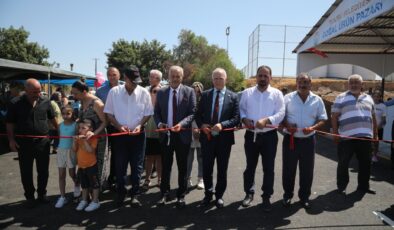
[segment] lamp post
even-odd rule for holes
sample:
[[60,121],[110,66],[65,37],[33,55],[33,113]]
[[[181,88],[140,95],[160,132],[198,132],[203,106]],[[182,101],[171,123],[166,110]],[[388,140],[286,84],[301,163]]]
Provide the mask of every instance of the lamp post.
[[229,37],[230,31],[230,27],[229,25],[226,29],[227,43],[227,54],[229,54]]
[[74,64],[72,63],[70,63],[70,71],[73,71],[73,68]]
[[95,72],[94,72],[96,76],[97,72],[97,62],[99,59],[98,58],[94,58],[95,62]]

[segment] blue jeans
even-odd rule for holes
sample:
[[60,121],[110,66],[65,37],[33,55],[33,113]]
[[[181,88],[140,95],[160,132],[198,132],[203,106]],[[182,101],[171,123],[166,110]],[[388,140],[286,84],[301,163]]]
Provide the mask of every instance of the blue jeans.
[[124,194],[126,191],[125,186],[125,182],[124,177],[126,176],[128,163],[131,167],[131,185],[132,183],[131,195],[135,195],[139,193],[139,186],[143,170],[143,166],[145,151],[145,133],[140,134],[135,136],[127,135],[115,137],[113,139],[113,144],[116,145],[115,151],[116,151],[115,165],[116,171],[116,176],[118,192],[120,194]]

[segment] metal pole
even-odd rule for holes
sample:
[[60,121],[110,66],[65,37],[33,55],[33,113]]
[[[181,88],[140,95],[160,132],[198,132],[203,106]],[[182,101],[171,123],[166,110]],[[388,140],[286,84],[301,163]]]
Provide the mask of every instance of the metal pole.
[[288,26],[284,25],[284,38],[283,45],[284,43],[283,54],[282,69],[282,79],[284,76],[285,63],[286,49],[286,37],[287,27]]
[[229,55],[229,40],[230,28],[229,25],[226,29],[227,43],[227,55]]
[[95,62],[95,76],[97,73],[97,62],[99,59],[98,58],[94,58]]

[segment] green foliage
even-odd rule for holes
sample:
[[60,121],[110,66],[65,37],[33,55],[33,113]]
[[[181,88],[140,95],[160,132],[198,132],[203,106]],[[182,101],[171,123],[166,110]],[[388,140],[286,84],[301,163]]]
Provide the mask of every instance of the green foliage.
[[29,32],[22,27],[16,29],[11,26],[10,28],[0,28],[0,58],[2,58],[17,61],[43,65],[50,65],[46,60],[49,56],[49,50],[35,42],[28,42]]
[[179,41],[179,45],[174,48],[174,56],[175,62],[184,67],[184,84],[191,84],[195,81],[199,81],[203,83],[204,87],[208,89],[212,87],[211,73],[214,69],[220,67],[226,70],[228,78],[227,81],[227,87],[235,91],[239,91],[244,85],[243,84],[244,77],[241,71],[237,70],[229,58],[225,50],[215,45],[209,45],[205,37],[201,36],[196,36],[191,30],[182,30],[178,37]]
[[143,81],[143,84],[148,84],[148,78],[150,69],[158,69],[164,73],[165,71],[165,64],[172,59],[171,53],[165,46],[156,40],[149,42],[145,40],[141,43],[134,41],[129,42],[123,39],[121,39],[111,45],[113,46],[106,55],[108,58],[107,62],[109,66],[113,66],[118,68],[121,70],[125,67],[132,64],[138,67],[140,70],[141,77]]

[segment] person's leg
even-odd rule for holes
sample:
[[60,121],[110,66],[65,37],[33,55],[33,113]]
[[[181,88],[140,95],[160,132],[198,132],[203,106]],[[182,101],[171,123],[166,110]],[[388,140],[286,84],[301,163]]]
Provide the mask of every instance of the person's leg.
[[46,189],[49,175],[49,160],[50,148],[49,141],[47,140],[41,140],[39,144],[37,146],[36,165],[37,175],[37,189],[38,197],[42,197],[46,195],[47,191]]
[[339,191],[344,191],[346,188],[348,184],[349,180],[349,171],[348,173],[349,164],[353,154],[352,144],[353,140],[346,140],[344,141],[340,141],[337,148],[338,156],[337,178],[337,187]]
[[299,152],[299,168],[300,172],[299,176],[300,184],[300,188],[298,194],[299,198],[304,201],[310,200],[309,199],[309,197],[311,193],[311,189],[313,180],[314,164],[314,158],[315,154],[314,151],[315,141],[314,137],[310,137],[308,138],[302,139],[299,144],[301,152]]
[[156,162],[157,178],[158,182],[158,186],[160,186],[161,182],[162,174],[162,163],[161,154],[157,154],[159,155],[153,155],[154,161]]
[[173,153],[174,149],[172,145],[168,146],[167,145],[165,141],[162,145],[163,150],[162,161],[162,179],[160,187],[161,192],[163,196],[168,194],[170,190],[170,183],[171,171],[173,160]]
[[34,199],[34,195],[35,189],[33,181],[33,174],[32,170],[33,170],[34,153],[34,149],[28,147],[26,143],[19,143],[20,147],[20,149],[18,149],[19,164],[20,170],[21,180],[24,190],[25,199],[30,200]]
[[145,135],[146,134],[142,133],[140,134],[135,136],[131,136],[132,138],[131,137],[132,150],[130,154],[131,158],[131,184],[132,182],[131,195],[133,196],[138,194],[140,185],[141,176],[143,172],[143,168],[145,153]]
[[203,164],[203,178],[205,191],[205,195],[207,199],[211,199],[213,195],[214,192],[213,187],[213,171],[215,158],[214,151],[214,146],[211,142],[213,141],[203,141],[202,144],[202,149],[201,147],[203,161],[202,166]]
[[188,154],[187,165],[187,178],[190,179],[191,179],[191,174],[193,165],[194,157],[194,152],[195,148],[191,147]]
[[223,144],[217,143],[217,145],[215,145],[215,150],[217,158],[217,181],[215,189],[215,196],[217,200],[222,198],[227,186],[227,173],[229,161],[231,150],[231,144]]
[[245,140],[244,145],[246,160],[246,168],[243,174],[244,182],[244,190],[246,194],[252,194],[252,196],[255,192],[255,185],[254,181],[255,173],[259,156],[259,152],[257,148],[257,144],[254,141],[254,136],[253,132],[246,131],[245,136]]
[[63,198],[65,195],[66,178],[66,168],[58,168],[59,176],[59,186],[60,194]]
[[190,148],[190,144],[186,144],[182,143],[181,139],[178,134],[177,143],[175,147],[175,151],[177,163],[178,171],[178,185],[179,187],[177,191],[177,197],[180,198],[184,198],[185,195],[187,191],[187,179],[186,175],[187,169],[187,163],[188,155]]
[[128,143],[128,141],[127,136],[117,136],[119,137],[114,137],[114,144],[119,147],[115,148],[116,152],[115,165],[116,171],[117,191],[118,195],[124,197],[125,193],[126,193],[124,176],[125,176],[127,172],[129,148],[130,143]]
[[365,190],[369,190],[369,183],[371,167],[371,142],[369,141],[362,141],[360,140],[355,142],[353,147],[355,148],[356,156],[358,160],[359,169],[358,174],[358,189]]
[[[285,135],[283,140],[282,149],[283,153],[282,162],[282,183],[284,191],[283,199],[292,199],[294,194],[294,189],[296,173],[297,169],[298,159],[299,156],[295,150],[291,150],[289,145],[290,143],[290,135]],[[294,146],[298,149],[300,147],[297,145]]]
[[153,155],[146,155],[145,162],[145,182],[149,184],[152,172],[153,165],[155,161],[155,159]]
[[263,172],[264,172],[262,189],[263,193],[262,197],[266,199],[269,199],[273,193],[274,192],[273,188],[274,184],[274,175],[275,161],[278,139],[278,137],[276,131],[274,132],[270,132],[262,136],[262,141],[259,145],[260,150],[262,154],[262,158]]

